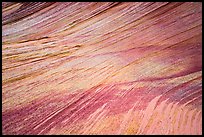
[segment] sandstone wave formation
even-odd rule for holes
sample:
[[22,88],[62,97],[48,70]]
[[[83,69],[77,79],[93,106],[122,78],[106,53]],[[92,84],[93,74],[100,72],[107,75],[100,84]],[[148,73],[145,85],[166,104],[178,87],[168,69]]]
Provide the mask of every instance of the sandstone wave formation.
[[12,2],[2,2],[2,129],[3,134],[9,135],[16,134],[100,134],[151,134],[202,134],[202,2],[155,2],[63,2],[26,2],[22,3]]

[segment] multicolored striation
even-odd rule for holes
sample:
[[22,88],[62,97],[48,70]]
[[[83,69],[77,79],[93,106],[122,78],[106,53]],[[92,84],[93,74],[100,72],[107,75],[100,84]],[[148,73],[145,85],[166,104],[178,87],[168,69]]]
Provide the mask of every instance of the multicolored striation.
[[202,3],[196,2],[175,3],[161,2],[122,2],[117,3],[105,2],[32,2],[21,3],[3,2],[2,7],[2,122],[3,134],[202,134]]

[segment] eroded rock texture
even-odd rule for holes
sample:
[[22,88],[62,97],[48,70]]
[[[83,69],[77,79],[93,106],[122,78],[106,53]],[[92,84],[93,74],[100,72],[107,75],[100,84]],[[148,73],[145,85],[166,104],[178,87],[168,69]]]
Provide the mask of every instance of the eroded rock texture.
[[185,3],[149,2],[128,2],[120,3],[102,2],[96,3],[78,2],[34,2],[20,3],[2,2],[2,9],[2,124],[3,134],[202,134],[202,18],[202,3],[190,2]]

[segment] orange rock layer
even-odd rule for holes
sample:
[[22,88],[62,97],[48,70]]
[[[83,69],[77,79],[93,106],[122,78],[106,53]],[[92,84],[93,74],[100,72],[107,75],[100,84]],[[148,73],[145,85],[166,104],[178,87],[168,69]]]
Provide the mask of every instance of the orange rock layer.
[[3,134],[195,134],[202,134],[202,3],[196,2],[173,3],[163,2],[122,2],[117,3],[105,2],[32,2],[21,3],[3,2],[2,7],[2,122]]

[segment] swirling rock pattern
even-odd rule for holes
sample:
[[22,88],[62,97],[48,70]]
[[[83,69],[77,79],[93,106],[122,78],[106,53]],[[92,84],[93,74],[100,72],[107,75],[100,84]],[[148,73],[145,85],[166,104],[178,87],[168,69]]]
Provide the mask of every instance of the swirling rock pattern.
[[2,124],[3,134],[202,134],[202,27],[202,3],[196,2],[175,3],[161,2],[126,2],[122,3],[100,2],[28,2],[24,3],[2,2],[2,9]]

